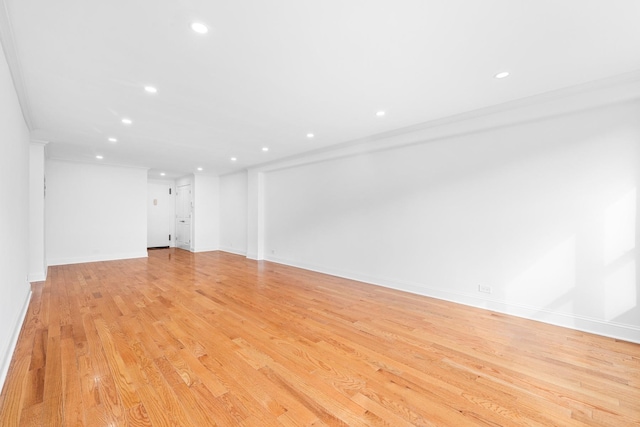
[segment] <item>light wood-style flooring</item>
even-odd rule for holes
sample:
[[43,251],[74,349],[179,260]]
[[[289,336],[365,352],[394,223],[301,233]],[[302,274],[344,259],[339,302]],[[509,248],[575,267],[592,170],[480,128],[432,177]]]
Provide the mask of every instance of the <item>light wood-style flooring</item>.
[[192,253],[171,249],[149,251],[149,258],[52,267],[46,282],[33,284],[33,296],[0,400],[0,426],[301,426],[305,425],[474,426],[640,426],[640,345],[571,330],[267,262],[258,262],[222,252]]

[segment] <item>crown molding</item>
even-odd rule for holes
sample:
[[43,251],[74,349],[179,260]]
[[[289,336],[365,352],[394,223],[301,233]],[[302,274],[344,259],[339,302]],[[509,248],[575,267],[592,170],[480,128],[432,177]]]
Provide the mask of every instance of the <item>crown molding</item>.
[[62,163],[70,163],[74,164],[91,166],[104,167],[111,167],[127,169],[131,169],[149,171],[150,168],[145,166],[136,166],[111,162],[84,160],[63,158],[54,156],[48,156],[46,160],[50,161]]
[[348,157],[465,135],[564,115],[620,103],[629,102],[640,99],[640,70],[602,79],[471,111],[351,141],[291,157],[257,165],[246,169],[250,172],[270,172],[344,157]]
[[22,112],[25,123],[30,131],[36,129],[32,114],[22,71],[13,34],[13,29],[7,4],[5,0],[0,0],[0,44],[7,62],[14,86]]

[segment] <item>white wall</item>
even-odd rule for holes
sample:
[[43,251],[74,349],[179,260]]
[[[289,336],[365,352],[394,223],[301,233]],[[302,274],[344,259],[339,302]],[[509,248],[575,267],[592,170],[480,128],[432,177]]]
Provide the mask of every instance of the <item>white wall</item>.
[[220,177],[220,249],[224,251],[247,256],[247,171],[243,172]]
[[[638,229],[637,186],[640,173],[640,103],[630,102],[380,151],[264,172],[265,258],[271,260],[423,294],[640,342],[640,293],[636,274]],[[478,285],[491,286],[492,294],[478,293]]]
[[198,175],[194,175],[193,200],[193,207],[194,211],[193,218],[193,252],[211,251],[219,250],[219,178],[214,176]]
[[0,390],[3,385],[26,310],[31,292],[27,277],[29,269],[29,131],[25,123],[13,84],[4,53],[0,50],[0,179],[4,186],[3,201],[0,205],[0,225],[2,229],[2,236],[0,240]]
[[29,251],[30,255],[29,264],[29,282],[46,281],[47,269],[45,249],[45,159],[45,143],[32,141],[30,145],[29,190],[30,200],[29,205],[30,229]]
[[56,160],[47,160],[46,165],[47,186],[46,207],[46,249],[48,265],[55,265],[96,261],[142,257],[146,257],[147,213],[146,209],[147,173],[146,169],[121,167],[84,163],[79,163]]

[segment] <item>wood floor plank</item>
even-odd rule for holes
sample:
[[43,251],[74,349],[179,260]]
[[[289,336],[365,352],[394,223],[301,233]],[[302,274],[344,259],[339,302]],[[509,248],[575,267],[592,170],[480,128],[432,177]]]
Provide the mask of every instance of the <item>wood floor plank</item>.
[[134,381],[128,372],[128,368],[123,360],[123,354],[128,354],[130,348],[124,344],[118,347],[115,342],[112,332],[104,319],[100,318],[96,318],[94,322],[95,323],[97,332],[104,350],[105,358],[109,368],[109,375],[104,376],[112,378],[117,391],[118,396],[125,408],[130,408],[139,405],[141,402],[135,390]]
[[[43,419],[47,421],[50,426],[63,426],[63,384],[61,360],[60,337],[55,335],[48,338],[47,353],[43,399],[44,409]],[[57,325],[53,329],[59,329]]]
[[7,381],[3,389],[3,398],[0,402],[0,426],[18,425],[24,409],[24,396],[29,385],[27,379],[28,378],[29,358],[25,356],[17,359],[13,359],[10,367],[11,373],[15,378],[12,382]]
[[129,426],[134,427],[148,427],[152,426],[151,420],[149,418],[146,409],[142,403],[141,403],[127,410],[126,416]]
[[253,426],[415,425],[436,426],[615,426],[640,425],[640,345],[371,285],[220,252],[191,253],[174,249],[149,251],[149,258],[51,267],[46,282],[32,284],[33,295],[0,399],[0,426],[90,426],[99,425],[126,426]]
[[[41,427],[44,425],[43,420],[43,405],[45,405],[41,402],[24,408],[22,412],[21,416],[19,420],[19,424],[14,424],[23,427]],[[11,425],[13,424],[5,424],[7,425]],[[0,424],[1,425],[6,425],[4,424]]]
[[78,368],[74,342],[72,338],[61,340],[61,363],[62,371],[61,373],[63,382],[62,387],[64,412],[63,417],[65,426],[82,426],[84,423],[82,408],[82,401],[80,372]]

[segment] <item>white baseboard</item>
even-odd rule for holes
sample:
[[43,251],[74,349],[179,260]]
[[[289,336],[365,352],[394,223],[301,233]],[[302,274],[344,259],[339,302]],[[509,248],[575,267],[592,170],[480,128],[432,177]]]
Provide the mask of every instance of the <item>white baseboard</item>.
[[454,292],[431,288],[422,284],[376,277],[303,263],[271,256],[264,258],[268,261],[354,280],[393,289],[493,311],[550,324],[640,344],[640,327],[572,314],[557,312],[543,308],[511,303],[490,298],[458,292]]
[[28,309],[32,294],[32,291],[29,289],[21,311],[13,326],[13,332],[6,353],[1,355],[2,359],[0,365],[0,391],[3,388],[13,355]]
[[199,248],[201,247],[195,248],[191,251],[195,253],[203,252],[207,252],[216,251],[220,249],[217,247],[213,247],[213,246],[211,247],[205,247]]
[[218,250],[225,252],[238,255],[247,256],[247,252],[246,251],[242,251],[231,247],[220,247],[220,249]]
[[97,254],[88,256],[66,257],[48,259],[49,266],[63,265],[85,263],[91,262],[108,261],[139,258],[147,258],[148,255],[146,250],[142,252],[129,253],[111,254]]

